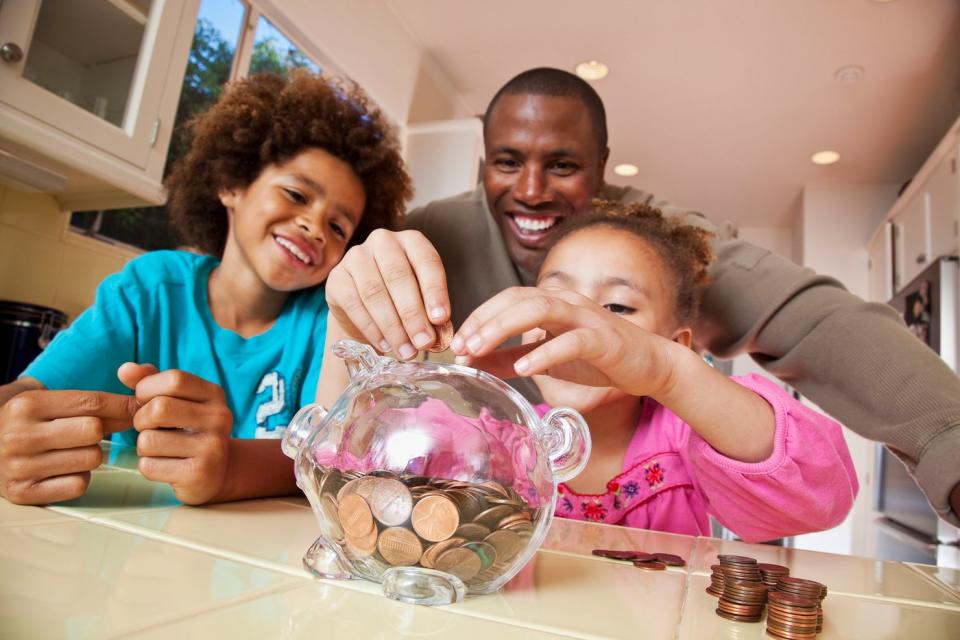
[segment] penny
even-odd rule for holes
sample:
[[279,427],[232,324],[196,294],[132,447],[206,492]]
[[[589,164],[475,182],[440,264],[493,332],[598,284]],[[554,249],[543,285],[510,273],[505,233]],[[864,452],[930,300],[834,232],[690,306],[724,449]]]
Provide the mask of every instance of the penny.
[[481,567],[480,572],[493,565],[497,559],[497,553],[495,548],[492,544],[482,541],[477,542],[469,542],[463,545],[463,548],[472,550],[481,559]]
[[369,500],[370,509],[373,515],[378,521],[387,526],[394,526],[402,524],[411,516],[412,502],[411,494],[404,484],[397,480],[381,478],[373,487]]
[[659,561],[669,566],[679,566],[677,567],[685,566],[685,562],[683,558],[674,554],[662,553],[653,553],[654,557]]
[[372,530],[376,529],[369,507],[364,499],[358,495],[352,494],[347,496],[339,503],[338,512],[340,525],[348,536],[355,538],[364,537]]
[[482,540],[492,533],[490,529],[482,525],[475,523],[467,523],[458,527],[454,535],[465,538],[469,540]]
[[345,538],[346,545],[353,553],[359,557],[366,557],[370,556],[376,551],[378,539],[378,532],[374,525],[366,536],[355,537],[348,535]]
[[498,528],[502,528],[510,526],[512,524],[524,522],[530,522],[531,518],[530,514],[524,510],[510,515],[500,520],[497,525]]
[[653,560],[651,561],[634,561],[633,564],[634,566],[642,569],[651,570],[665,570],[667,565],[659,561]]
[[462,581],[467,582],[478,574],[481,570],[482,562],[479,556],[471,550],[461,547],[449,550],[440,555],[435,562],[435,569],[449,573],[456,576]]
[[426,540],[434,542],[439,542],[450,537],[457,531],[459,524],[459,513],[453,502],[444,496],[431,496],[421,498],[413,508],[411,518],[413,528],[417,534]]
[[436,333],[436,341],[428,350],[435,353],[444,351],[448,349],[452,340],[454,332],[452,322],[449,321],[440,326],[434,326]]
[[423,551],[420,541],[414,533],[403,527],[393,527],[384,530],[380,535],[377,544],[377,549],[386,561],[394,566],[407,566],[415,564],[420,560]]
[[434,568],[435,561],[441,554],[449,550],[460,546],[467,541],[465,538],[454,537],[432,545],[424,552],[421,558],[421,565],[427,568]]
[[329,468],[322,476],[318,482],[318,492],[322,495],[335,492],[339,486],[342,477],[340,471],[334,468]]
[[492,545],[496,550],[498,559],[502,562],[506,562],[512,560],[521,550],[524,544],[519,535],[509,530],[501,529],[491,533],[483,539],[484,541]]
[[492,529],[500,520],[513,513],[514,510],[510,507],[503,505],[498,505],[484,511],[479,514],[474,518],[474,522],[487,526]]

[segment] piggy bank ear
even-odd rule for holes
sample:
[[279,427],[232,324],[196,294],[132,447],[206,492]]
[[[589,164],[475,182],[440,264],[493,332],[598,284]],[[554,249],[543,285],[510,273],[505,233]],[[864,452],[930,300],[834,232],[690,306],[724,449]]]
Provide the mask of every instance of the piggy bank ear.
[[545,330],[537,328],[538,329],[533,329],[522,334],[522,344],[529,344],[541,341],[547,338],[547,333]]
[[573,409],[562,407],[553,409],[544,416],[536,429],[536,434],[548,455],[556,483],[566,481],[578,475],[586,465],[592,449],[592,442],[588,426],[580,414]]

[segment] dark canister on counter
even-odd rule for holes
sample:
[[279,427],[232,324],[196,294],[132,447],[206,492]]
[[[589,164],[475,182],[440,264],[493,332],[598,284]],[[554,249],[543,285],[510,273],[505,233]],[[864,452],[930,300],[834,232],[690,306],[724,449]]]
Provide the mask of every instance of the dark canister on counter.
[[0,384],[5,384],[14,380],[49,343],[57,332],[67,324],[67,315],[59,310],[43,306],[8,300],[0,300]]

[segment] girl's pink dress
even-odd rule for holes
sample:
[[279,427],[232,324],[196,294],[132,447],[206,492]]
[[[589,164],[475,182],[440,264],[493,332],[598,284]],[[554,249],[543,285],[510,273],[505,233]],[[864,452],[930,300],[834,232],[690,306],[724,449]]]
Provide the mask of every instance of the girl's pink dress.
[[[692,535],[711,535],[708,514],[746,541],[756,542],[827,529],[841,523],[851,508],[859,487],[855,471],[839,424],[799,403],[770,381],[755,375],[731,378],[766,399],[776,412],[775,450],[767,460],[757,463],[743,463],[720,454],[671,411],[647,397],[634,435],[625,455],[623,472],[608,482],[607,493],[592,495],[574,493],[564,483],[559,484],[556,516]],[[549,407],[540,404],[537,409],[544,414]]]

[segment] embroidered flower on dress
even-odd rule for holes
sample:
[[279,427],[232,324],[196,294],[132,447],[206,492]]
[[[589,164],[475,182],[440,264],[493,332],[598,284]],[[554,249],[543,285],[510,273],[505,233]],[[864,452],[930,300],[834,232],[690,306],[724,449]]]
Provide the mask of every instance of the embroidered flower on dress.
[[606,509],[598,502],[589,501],[582,503],[582,508],[585,518],[595,521],[602,521],[606,516]]
[[663,483],[665,475],[665,471],[658,461],[654,460],[649,464],[644,466],[644,477],[649,486],[653,488]]
[[572,501],[568,497],[564,496],[561,501],[561,506],[565,511],[572,512],[574,508]]
[[628,500],[631,499],[637,495],[639,488],[636,482],[630,481],[622,487],[624,493]]

